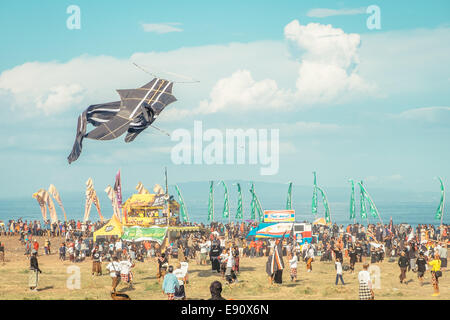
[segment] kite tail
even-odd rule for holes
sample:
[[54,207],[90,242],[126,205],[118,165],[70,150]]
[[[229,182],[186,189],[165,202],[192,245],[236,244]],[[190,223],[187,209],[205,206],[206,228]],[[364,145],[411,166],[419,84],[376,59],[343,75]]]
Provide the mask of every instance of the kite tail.
[[81,153],[82,149],[82,142],[86,134],[87,119],[86,112],[83,112],[78,118],[77,131],[75,141],[73,146],[72,151],[68,157],[68,160],[69,164],[77,160]]

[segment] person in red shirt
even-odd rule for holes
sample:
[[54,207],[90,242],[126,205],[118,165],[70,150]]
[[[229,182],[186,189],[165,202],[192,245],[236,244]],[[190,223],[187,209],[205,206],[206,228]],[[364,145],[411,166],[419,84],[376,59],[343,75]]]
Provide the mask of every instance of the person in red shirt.
[[33,245],[33,249],[37,251],[35,252],[38,252],[39,246],[39,244],[35,238]]
[[263,256],[262,255],[262,249],[263,243],[261,239],[256,243],[256,249],[257,257]]

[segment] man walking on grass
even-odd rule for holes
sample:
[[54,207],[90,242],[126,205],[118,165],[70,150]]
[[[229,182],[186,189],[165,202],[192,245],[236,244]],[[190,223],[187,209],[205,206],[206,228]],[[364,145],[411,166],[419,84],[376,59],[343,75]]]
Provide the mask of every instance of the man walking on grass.
[[[399,277],[400,279],[400,283],[403,283],[403,282],[406,278],[406,275],[407,269],[410,265],[410,261],[409,260],[406,256],[405,251],[402,251],[398,261],[398,264],[400,268],[400,272],[401,272]],[[406,282],[405,282],[406,285],[408,283]]]

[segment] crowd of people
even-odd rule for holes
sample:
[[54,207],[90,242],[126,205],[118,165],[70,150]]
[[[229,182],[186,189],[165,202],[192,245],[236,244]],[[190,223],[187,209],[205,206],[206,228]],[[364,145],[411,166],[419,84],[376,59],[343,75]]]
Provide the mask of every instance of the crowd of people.
[[[103,276],[102,263],[107,262],[106,268],[112,280],[111,291],[115,293],[120,281],[133,288],[133,269],[138,262],[157,261],[157,272],[156,276],[164,294],[170,299],[186,299],[186,287],[189,283],[189,263],[194,261],[199,265],[210,264],[212,274],[216,274],[228,285],[239,282],[240,260],[244,258],[254,259],[260,257],[267,258],[266,270],[270,284],[282,284],[285,265],[284,261],[287,257],[290,281],[297,281],[298,266],[304,261],[307,272],[313,272],[313,264],[316,260],[334,262],[336,274],[335,284],[344,284],[344,270],[354,274],[356,264],[361,263],[363,270],[358,273],[359,299],[374,299],[369,266],[386,261],[399,263],[399,283],[407,285],[407,272],[415,272],[420,283],[423,286],[426,270],[430,270],[434,291],[433,295],[439,295],[439,279],[447,266],[447,255],[449,236],[449,226],[419,225],[414,228],[406,224],[395,224],[383,225],[379,223],[366,226],[361,224],[337,225],[312,225],[313,236],[311,243],[300,244],[295,240],[292,232],[288,232],[281,238],[262,238],[247,237],[248,232],[259,223],[255,222],[223,223],[213,222],[208,225],[191,223],[190,226],[200,226],[203,231],[191,232],[182,232],[169,243],[160,244],[156,242],[142,241],[137,243],[124,241],[116,237],[94,242],[92,234],[105,224],[101,222],[85,223],[74,221],[42,224],[38,221],[23,221],[19,219],[8,221],[0,231],[4,237],[18,236],[30,261],[30,290],[36,290],[40,271],[38,264],[39,244],[36,237],[44,237],[44,256],[54,252],[58,254],[61,261],[82,262],[89,258],[92,260],[92,276]],[[4,261],[5,251],[4,245],[0,243],[0,260]],[[59,248],[53,249],[53,243]],[[217,284],[211,287],[217,289]]]

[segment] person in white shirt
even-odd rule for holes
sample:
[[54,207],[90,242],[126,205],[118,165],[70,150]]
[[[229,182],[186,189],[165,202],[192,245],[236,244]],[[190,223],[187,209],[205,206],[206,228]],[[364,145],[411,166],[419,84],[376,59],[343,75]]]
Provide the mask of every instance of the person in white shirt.
[[237,282],[238,282],[236,275],[234,271],[235,263],[235,259],[233,254],[233,250],[231,246],[230,247],[227,254],[226,261],[225,277],[228,282],[228,283]]
[[336,278],[335,285],[338,285],[339,278],[341,281],[342,285],[345,285],[343,278],[343,277],[342,261],[339,259],[338,259],[335,261],[336,271]]
[[228,260],[228,254],[226,250],[227,249],[223,249],[222,253],[219,257],[220,265],[220,269],[223,279],[225,276],[226,267]]
[[111,292],[114,293],[116,292],[116,289],[119,283],[121,278],[120,273],[121,275],[121,268],[117,257],[114,257],[112,262],[109,263],[106,267],[106,269],[110,272],[110,276],[112,280],[112,288]]
[[297,279],[297,274],[298,258],[296,254],[290,254],[289,258],[290,269],[290,273],[291,281],[296,281]]
[[206,265],[206,261],[208,250],[208,246],[205,240],[203,240],[202,243],[199,244],[200,250],[200,265],[202,265],[204,261],[205,266]]
[[373,300],[374,298],[374,294],[372,288],[372,284],[370,274],[368,270],[369,265],[370,264],[366,263],[363,266],[363,270],[359,272],[358,276],[359,286],[359,299],[362,300]]
[[132,282],[133,278],[133,275],[130,269],[134,267],[134,264],[130,262],[130,259],[124,259],[119,263],[120,265],[120,273],[121,281],[122,281],[129,284],[129,287],[132,288],[133,286]]
[[175,289],[174,299],[177,300],[186,300],[185,287],[184,288],[185,282],[185,278],[188,270],[184,270],[181,264],[182,263],[178,263],[176,267],[178,268],[173,271],[173,273],[177,279],[178,280],[179,288]]
[[184,274],[184,280],[185,284],[189,284],[188,273],[189,266],[188,259],[189,258],[185,257],[185,261],[180,262],[181,268]]
[[116,241],[114,245],[116,253],[116,256],[117,254],[120,258],[122,251],[122,242],[120,239]]

